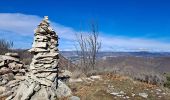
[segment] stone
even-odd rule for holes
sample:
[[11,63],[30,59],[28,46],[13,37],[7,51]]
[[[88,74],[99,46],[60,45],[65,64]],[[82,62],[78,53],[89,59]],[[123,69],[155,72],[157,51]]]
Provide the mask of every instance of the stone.
[[32,96],[30,100],[50,100],[50,98],[46,89],[43,85],[39,91],[35,93],[36,94]]
[[35,82],[31,84],[25,92],[23,92],[23,94],[21,98],[21,100],[29,100],[30,96],[32,95],[34,91],[34,87],[36,86]]
[[62,70],[61,73],[63,74],[60,74],[64,77],[72,77],[72,73],[70,71],[66,70]]
[[48,39],[47,37],[42,35],[41,37],[41,35],[37,35],[36,37],[35,35],[35,40],[43,42],[44,41]]
[[3,61],[1,62],[0,63],[0,68],[4,66],[5,64],[5,62]]
[[51,66],[51,64],[46,64],[42,66],[45,68],[50,68]]
[[49,73],[37,73],[33,75],[37,76],[35,77],[41,78],[45,78],[51,74]]
[[47,52],[50,51],[43,48],[33,48],[28,51],[30,52]]
[[55,58],[59,53],[49,53],[44,55],[40,53],[41,54],[37,54],[35,57],[35,59],[36,59],[49,58],[47,57],[51,58]]
[[2,78],[9,81],[14,80],[14,74],[12,73],[7,73],[9,74],[5,74],[1,77],[4,77]]
[[13,81],[9,81],[7,85],[8,86],[15,84],[20,82],[20,80],[11,80]]
[[48,80],[53,81],[55,80],[56,76],[57,73],[51,73],[50,75],[46,77]]
[[4,92],[6,89],[6,87],[2,86],[0,86],[0,94]]
[[14,69],[21,69],[23,66],[23,64],[15,63],[17,62],[13,62],[8,64],[9,68]]
[[72,96],[68,99],[71,100],[80,100],[80,98],[76,96]]
[[140,96],[144,98],[147,98],[148,96],[148,94],[146,93],[139,93],[139,97]]
[[0,75],[9,74],[7,73],[12,73],[12,69],[11,71],[10,69],[6,67],[2,67],[0,70]]
[[0,55],[0,62],[4,61],[3,60],[2,56],[4,55]]
[[0,82],[0,86],[2,86],[8,83],[8,80],[4,79],[3,78]]
[[90,78],[95,80],[96,79],[101,80],[101,76],[97,75],[95,76],[90,76]]
[[59,80],[58,81],[58,85],[57,89],[55,93],[56,93],[58,98],[68,97],[72,95],[71,89],[69,87]]
[[33,45],[33,47],[38,48],[46,48],[47,47],[47,43],[45,42],[34,42]]
[[34,30],[35,33],[42,33],[40,34],[44,33],[45,35],[46,31],[40,27]]
[[34,87],[34,91],[36,91],[36,92],[40,90],[41,88],[39,84],[38,84]]
[[19,59],[14,57],[3,55],[2,58],[4,60],[9,60],[19,62]]
[[31,75],[31,78],[35,81],[39,82],[39,83],[47,86],[51,86],[52,82],[47,80],[44,80],[40,79],[33,75]]
[[23,83],[22,83],[18,89],[17,88],[17,92],[14,98],[11,99],[13,100],[21,100],[22,97],[24,92],[28,89],[28,86]]
[[80,78],[76,79],[71,79],[73,78],[69,79],[69,83],[73,83],[82,82],[84,81]]
[[19,58],[19,54],[17,53],[7,53],[4,55],[9,56]]

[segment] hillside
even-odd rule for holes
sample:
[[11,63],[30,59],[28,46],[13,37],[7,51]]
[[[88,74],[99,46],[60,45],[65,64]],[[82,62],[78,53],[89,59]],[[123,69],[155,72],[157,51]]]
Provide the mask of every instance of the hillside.
[[88,78],[71,79],[70,82],[71,80],[70,86],[74,94],[75,95],[80,97],[81,99],[82,100],[170,100],[170,90],[169,90],[165,88],[154,85],[149,84],[132,80],[131,78],[123,76],[110,74],[106,74],[102,75],[92,76]]

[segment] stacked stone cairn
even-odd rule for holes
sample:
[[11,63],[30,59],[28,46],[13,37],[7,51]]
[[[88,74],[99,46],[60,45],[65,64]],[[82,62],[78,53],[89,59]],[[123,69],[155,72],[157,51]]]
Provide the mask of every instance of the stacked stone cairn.
[[4,55],[0,55],[0,98],[2,98],[10,95],[16,90],[19,85],[19,84],[23,79],[24,81],[24,76],[27,70],[24,68],[24,64],[18,59],[20,58],[18,54],[16,53],[7,53]]
[[32,47],[29,51],[34,55],[32,61],[30,65],[30,71],[26,76],[25,81],[22,82],[18,88],[18,90],[6,99],[9,100],[56,100],[59,98],[63,98],[72,96],[72,92],[71,92],[70,88],[61,81],[58,78],[58,72],[59,65],[58,67],[59,59],[59,52],[57,47],[58,45],[58,36],[50,26],[50,24],[47,16],[45,16],[41,23],[38,26],[35,30],[34,39]]

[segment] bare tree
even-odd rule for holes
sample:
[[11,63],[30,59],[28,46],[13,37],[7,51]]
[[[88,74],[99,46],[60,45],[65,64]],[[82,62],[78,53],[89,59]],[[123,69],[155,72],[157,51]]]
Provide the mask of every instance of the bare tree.
[[95,70],[95,67],[97,54],[99,51],[101,47],[101,42],[99,40],[99,35],[98,28],[97,24],[93,23],[91,23],[91,27],[90,31],[91,30],[88,34],[82,33],[76,34],[76,38],[77,42],[78,45],[76,46],[78,55],[82,56],[81,57],[81,66],[82,66],[84,71],[86,72],[91,69]]
[[0,54],[5,54],[3,53],[8,52],[11,47],[13,47],[13,42],[9,42],[3,39],[0,39]]

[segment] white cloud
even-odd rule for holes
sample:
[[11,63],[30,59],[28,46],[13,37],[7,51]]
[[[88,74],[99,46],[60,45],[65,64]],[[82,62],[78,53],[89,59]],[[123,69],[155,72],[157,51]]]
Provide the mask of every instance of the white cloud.
[[102,41],[104,45],[105,48],[106,46],[105,50],[109,50],[122,51],[170,51],[170,43],[167,43],[163,42],[150,39],[138,38],[121,37],[116,37],[117,36],[113,37],[100,37],[100,38]]
[[[114,36],[110,37],[103,34],[100,34],[105,36],[100,36],[100,39],[102,42],[103,47],[102,50],[106,50],[127,51],[145,50],[154,51],[160,51],[158,50],[165,51],[170,51],[170,43],[167,43],[156,40],[152,40],[143,38],[138,38],[122,37]],[[6,34],[0,33],[1,37],[0,38],[9,37],[10,37],[11,34],[14,33],[18,35],[18,37],[22,37],[26,38],[27,36],[32,37],[34,33],[33,32],[33,31],[40,22],[42,19],[42,17],[35,15],[29,15],[18,13],[0,13],[0,32],[7,32]],[[73,50],[74,48],[75,33],[78,33],[73,28],[65,26],[55,22],[51,22],[51,25],[58,34],[61,39],[60,44],[60,48],[63,50]],[[17,47],[23,48],[20,46],[23,46],[22,44],[26,44],[24,46],[30,48],[31,46],[32,45],[25,46],[27,44],[31,44],[32,40],[30,40],[24,41],[24,38],[22,42],[21,43],[21,39],[15,40],[15,38],[11,39],[13,40],[17,43]],[[28,43],[23,43],[26,42]]]

